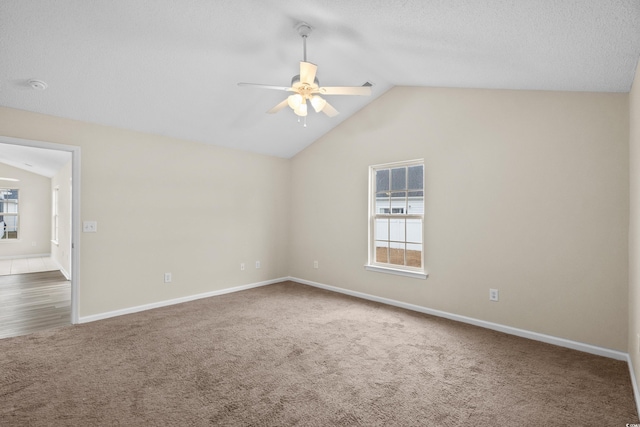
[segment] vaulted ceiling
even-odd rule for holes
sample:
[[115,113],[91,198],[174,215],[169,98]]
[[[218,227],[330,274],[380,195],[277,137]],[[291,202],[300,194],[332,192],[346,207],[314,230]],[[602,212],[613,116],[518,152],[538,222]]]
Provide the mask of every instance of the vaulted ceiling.
[[[640,52],[640,2],[636,0],[531,0],[525,1],[503,0],[263,0],[1,0],[0,5],[0,105],[72,119],[284,157],[293,156],[393,86],[435,86],[476,88],[629,92]],[[308,61],[317,64],[321,86],[357,86],[369,81],[374,84],[372,97],[332,96],[328,100],[342,113],[333,119],[310,111],[305,128],[288,108],[274,115],[264,113],[286,97],[286,92],[236,86],[239,81],[288,86],[302,59],[302,41],[294,26],[303,20],[314,28],[307,42]],[[47,90],[32,89],[29,79],[46,82]]]

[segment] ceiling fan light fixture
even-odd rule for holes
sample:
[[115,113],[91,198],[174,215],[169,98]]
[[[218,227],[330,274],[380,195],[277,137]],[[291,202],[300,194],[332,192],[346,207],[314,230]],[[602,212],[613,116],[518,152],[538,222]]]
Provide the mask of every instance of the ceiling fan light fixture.
[[307,116],[307,112],[308,112],[306,101],[302,103],[301,103],[298,107],[294,109],[294,113],[299,116],[303,117]]
[[328,102],[321,97],[317,95],[315,95],[311,97],[310,101],[316,113],[321,112],[327,103]]
[[303,101],[302,95],[301,95],[297,93],[296,94],[290,95],[287,99],[288,105],[294,110],[298,109],[302,103]]

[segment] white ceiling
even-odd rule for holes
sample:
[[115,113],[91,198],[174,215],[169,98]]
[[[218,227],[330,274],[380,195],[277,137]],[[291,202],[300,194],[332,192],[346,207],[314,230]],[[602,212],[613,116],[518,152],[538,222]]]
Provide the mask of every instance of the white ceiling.
[[[450,0],[262,0],[0,0],[0,105],[8,107],[289,158],[395,85],[617,92],[629,92],[640,51],[640,0]],[[334,119],[311,112],[304,129],[289,108],[273,116],[264,113],[287,96],[284,92],[237,87],[238,81],[288,86],[302,58],[302,42],[294,27],[300,20],[309,23],[314,29],[308,40],[308,61],[318,64],[318,78],[323,86],[374,84],[372,97],[326,97],[342,113]],[[34,78],[46,81],[47,91],[32,90],[26,82]]]
[[40,175],[51,178],[64,166],[73,159],[71,152],[38,148],[30,146],[17,145],[10,143],[5,143],[0,137],[0,162],[21,169]]

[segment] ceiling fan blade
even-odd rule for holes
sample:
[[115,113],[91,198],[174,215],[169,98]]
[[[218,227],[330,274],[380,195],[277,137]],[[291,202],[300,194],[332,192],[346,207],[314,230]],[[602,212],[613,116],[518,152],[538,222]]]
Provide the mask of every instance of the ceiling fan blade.
[[281,102],[266,112],[272,114],[276,113],[281,110],[288,105],[288,99],[285,99],[285,100]]
[[321,111],[330,117],[333,117],[339,114],[339,112],[331,105],[327,102]]
[[314,82],[317,70],[317,66],[311,63],[300,61],[300,82],[305,84],[312,85]]
[[244,83],[240,82],[242,83],[238,83],[238,86],[254,87],[257,88],[268,89],[286,91],[292,91],[292,87],[287,87],[268,85],[260,84],[248,83]]
[[323,87],[319,88],[317,92],[324,95],[356,95],[367,96],[371,95],[371,86],[357,86],[355,87]]

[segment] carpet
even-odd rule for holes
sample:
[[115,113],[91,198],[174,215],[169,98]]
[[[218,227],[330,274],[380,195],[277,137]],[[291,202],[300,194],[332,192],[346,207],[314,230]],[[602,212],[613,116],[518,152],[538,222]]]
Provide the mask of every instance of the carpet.
[[627,363],[363,300],[291,282],[282,283],[84,324],[0,340],[0,426],[209,426],[579,426],[621,426],[638,421]]

